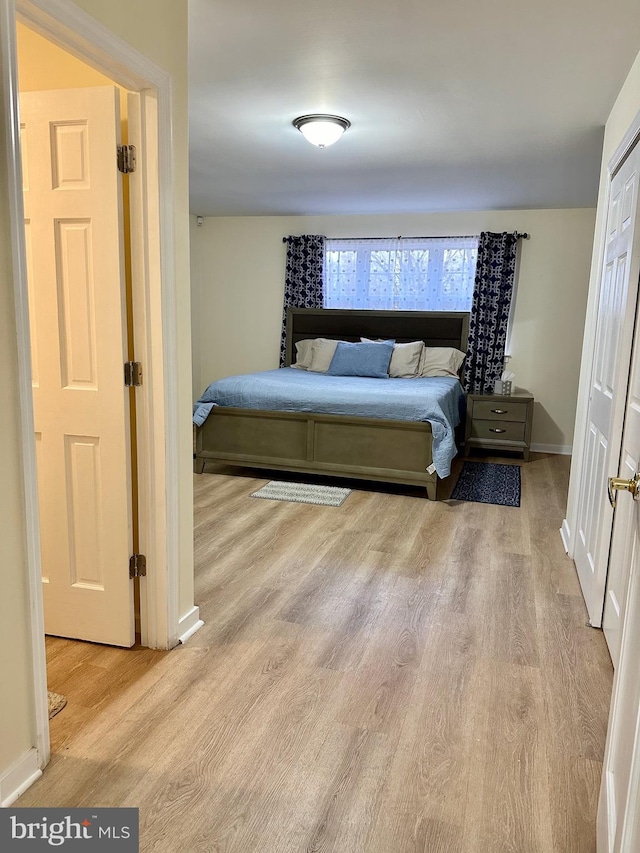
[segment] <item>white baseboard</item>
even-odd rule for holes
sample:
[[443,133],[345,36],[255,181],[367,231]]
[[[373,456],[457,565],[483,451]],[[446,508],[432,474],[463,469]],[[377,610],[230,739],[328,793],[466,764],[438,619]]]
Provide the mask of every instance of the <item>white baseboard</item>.
[[39,766],[37,749],[33,748],[26,752],[15,762],[0,775],[0,807],[6,808],[12,805],[36,780],[42,776],[42,771]]
[[192,609],[179,620],[178,631],[178,643],[184,644],[195,633],[205,624],[199,617],[199,608],[193,605]]
[[529,449],[533,452],[547,453],[561,455],[572,455],[572,445],[559,445],[537,444],[532,443]]
[[572,557],[571,550],[571,535],[567,520],[568,519],[564,518],[559,532],[563,543],[564,549],[568,556]]

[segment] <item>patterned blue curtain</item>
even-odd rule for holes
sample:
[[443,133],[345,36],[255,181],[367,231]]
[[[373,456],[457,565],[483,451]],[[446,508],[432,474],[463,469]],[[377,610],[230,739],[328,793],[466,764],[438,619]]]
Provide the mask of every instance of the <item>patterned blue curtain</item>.
[[476,394],[493,393],[494,384],[500,377],[503,370],[508,322],[516,267],[518,238],[515,234],[483,232],[480,236],[473,298],[469,330],[468,353],[465,365],[465,386],[467,392]]
[[286,237],[287,247],[285,285],[280,357],[280,368],[285,366],[286,334],[286,317],[288,308],[323,308],[323,280],[325,237],[317,235],[303,235]]

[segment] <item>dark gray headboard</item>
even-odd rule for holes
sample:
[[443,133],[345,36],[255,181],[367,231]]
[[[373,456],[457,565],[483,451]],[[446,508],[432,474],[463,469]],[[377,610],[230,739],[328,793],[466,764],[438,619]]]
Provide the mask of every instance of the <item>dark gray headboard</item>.
[[296,342],[304,339],[320,337],[358,342],[361,336],[376,339],[393,339],[398,343],[421,340],[428,346],[455,347],[463,352],[467,351],[469,312],[373,311],[369,310],[317,309],[289,308],[287,315],[286,366],[290,365],[294,359]]

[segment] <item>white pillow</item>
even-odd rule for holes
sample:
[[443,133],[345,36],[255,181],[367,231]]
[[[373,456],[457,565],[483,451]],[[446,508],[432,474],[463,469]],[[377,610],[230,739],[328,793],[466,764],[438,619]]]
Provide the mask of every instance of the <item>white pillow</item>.
[[465,354],[459,350],[451,347],[429,347],[425,346],[421,358],[419,370],[419,377],[449,376],[459,378],[458,372],[465,358]]
[[295,362],[291,365],[292,367],[304,370],[308,370],[310,367],[312,355],[312,348],[314,341],[313,339],[305,339],[295,343],[296,355]]
[[[412,378],[417,376],[418,374],[424,344],[423,340],[414,342],[402,343],[395,343],[389,369],[389,376],[393,378]],[[362,337],[361,341],[366,342],[372,340],[367,338]]]
[[311,349],[311,361],[308,370],[314,372],[326,372],[330,365],[336,350],[338,342],[337,340],[319,338],[314,340]]
[[418,342],[399,343],[394,345],[394,349],[390,365],[390,376],[400,378],[411,378],[418,375],[420,363],[424,347],[424,341],[416,341]]

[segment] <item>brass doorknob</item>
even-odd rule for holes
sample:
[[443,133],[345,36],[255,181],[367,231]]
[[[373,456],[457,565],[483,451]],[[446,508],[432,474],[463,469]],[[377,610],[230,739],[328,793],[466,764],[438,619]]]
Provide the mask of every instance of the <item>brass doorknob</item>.
[[636,472],[633,479],[625,479],[614,477],[610,477],[608,481],[608,496],[612,507],[615,508],[616,504],[616,497],[614,493],[617,491],[626,491],[630,492],[635,500],[640,500],[640,472]]

